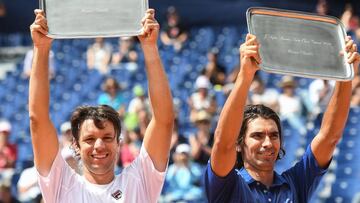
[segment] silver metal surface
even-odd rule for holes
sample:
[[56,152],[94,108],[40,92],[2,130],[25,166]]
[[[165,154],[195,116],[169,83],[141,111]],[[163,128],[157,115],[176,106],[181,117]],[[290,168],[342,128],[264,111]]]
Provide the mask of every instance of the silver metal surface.
[[143,18],[148,7],[148,0],[106,0],[108,1],[90,0],[40,0],[39,7],[45,11],[49,29],[49,36],[53,38],[84,38],[105,37],[128,36],[134,36],[140,34],[142,28],[141,23],[141,19]]
[[258,40],[261,45],[260,49],[260,53],[262,60],[261,68],[266,71],[276,73],[305,77],[335,80],[351,80],[354,75],[352,66],[346,62],[346,54],[340,54],[345,52],[345,41],[346,33],[344,28],[340,21],[336,18],[327,16],[322,16],[306,13],[276,9],[264,8],[250,8],[247,12],[247,16],[248,28],[250,33],[256,35]]

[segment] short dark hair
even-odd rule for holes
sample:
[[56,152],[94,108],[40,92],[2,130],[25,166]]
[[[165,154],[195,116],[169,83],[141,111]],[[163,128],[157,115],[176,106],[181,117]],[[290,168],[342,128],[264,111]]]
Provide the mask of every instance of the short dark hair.
[[[285,154],[285,151],[282,144],[283,142],[282,134],[281,123],[279,116],[270,108],[265,106],[266,105],[259,104],[261,105],[248,105],[245,107],[243,120],[242,123],[240,133],[237,140],[237,145],[243,146],[244,142],[244,137],[248,127],[249,122],[257,118],[271,119],[272,120],[276,123],[278,130],[280,138],[280,151],[278,155],[277,159],[281,159]],[[241,152],[237,152],[237,165],[238,169],[243,167],[243,162]]]
[[71,117],[71,131],[77,146],[79,147],[79,138],[81,125],[82,125],[84,121],[89,119],[94,121],[95,126],[100,129],[104,129],[104,123],[105,121],[109,121],[113,124],[116,136],[117,142],[119,142],[121,130],[121,123],[120,116],[117,111],[116,111],[111,107],[107,105],[92,106],[88,106],[87,105],[83,106],[80,106],[76,108]]

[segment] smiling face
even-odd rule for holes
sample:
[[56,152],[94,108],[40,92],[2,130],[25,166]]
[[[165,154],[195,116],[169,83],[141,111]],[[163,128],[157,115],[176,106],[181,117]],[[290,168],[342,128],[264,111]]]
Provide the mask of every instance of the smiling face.
[[81,159],[83,163],[83,171],[84,175],[90,182],[101,183],[102,181],[99,182],[98,180],[103,180],[103,183],[111,182],[114,177],[114,169],[119,149],[119,144],[116,138],[116,133],[113,124],[109,121],[105,120],[102,124],[102,129],[97,128],[93,120],[91,119],[86,119],[82,124],[80,130],[79,145],[80,149],[80,153]]
[[275,163],[277,159],[280,149],[281,144],[280,141],[280,137],[278,128],[274,120],[270,119],[265,119],[261,117],[257,118],[249,121],[243,144],[241,147],[242,157],[245,167],[257,171],[273,171]]

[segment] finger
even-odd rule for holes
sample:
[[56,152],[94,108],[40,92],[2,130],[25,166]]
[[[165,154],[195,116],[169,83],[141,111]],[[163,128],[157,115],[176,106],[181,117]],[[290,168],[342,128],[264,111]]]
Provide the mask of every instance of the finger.
[[41,19],[43,20],[35,20],[35,24],[40,25],[45,29],[48,29],[47,23],[45,19]]
[[355,53],[352,53],[348,59],[348,63],[351,64],[355,62],[355,61],[359,61],[360,60],[360,56],[358,52],[353,52]]
[[260,64],[262,61],[258,53],[259,52],[249,51],[246,53],[245,53],[244,57],[246,58],[250,58],[256,61],[256,63]]
[[146,17],[142,18],[141,23],[143,26],[146,22],[146,21],[150,20],[151,21],[156,21],[154,17],[155,16],[144,16]]
[[150,24],[146,24],[144,27],[144,32],[148,34],[149,34],[154,30],[159,30],[159,26],[160,27],[158,23],[148,23]]
[[40,21],[42,23],[43,21],[46,25],[47,27],[47,19],[45,18],[46,17],[40,14],[38,14],[37,16],[36,14],[35,22],[40,24]]
[[347,56],[348,60],[352,55],[352,54],[357,52],[357,45],[355,44],[353,44],[347,53],[348,53]]
[[39,15],[45,15],[44,11],[40,9],[35,9],[34,12],[35,15],[41,14]]
[[249,33],[246,35],[246,41],[250,40],[254,35],[253,35]]
[[247,40],[245,44],[248,45],[258,45],[259,44],[255,35],[251,35],[249,40]]
[[350,40],[346,43],[345,48],[345,49],[347,52],[350,51],[351,48],[354,43],[354,41],[352,40]]
[[253,57],[259,53],[256,51],[250,50],[246,50],[242,52],[242,55],[245,57]]
[[258,50],[260,47],[260,45],[249,45],[245,47],[247,48],[245,49],[254,50]]
[[343,57],[345,52],[342,50],[339,52],[339,56]]
[[356,46],[355,42],[351,48],[352,53],[353,52],[357,52],[357,44]]
[[345,42],[347,42],[351,40],[351,36],[346,36],[345,38]]
[[148,24],[152,24],[157,22],[153,19],[145,19],[144,23],[145,25]]
[[35,20],[42,19],[46,19],[44,15],[41,14],[37,14],[35,18]]
[[31,25],[30,28],[31,31],[35,31],[35,32],[39,30],[45,30],[46,32],[46,29],[45,29],[40,25],[34,23],[34,24]]
[[33,24],[31,27],[31,31],[34,32],[39,32],[45,35],[49,34],[48,33],[47,30],[46,30],[39,25]]
[[155,13],[154,9],[148,9],[146,13],[145,14],[144,18],[146,19],[147,18],[154,18],[155,17]]
[[257,64],[261,64],[262,62],[261,58],[259,54],[256,54],[256,55],[252,57],[254,60],[255,58],[255,60]]
[[149,19],[153,17],[154,16],[150,13],[146,13],[145,15],[145,19]]
[[155,14],[155,9],[150,8],[148,9],[147,9],[146,13]]

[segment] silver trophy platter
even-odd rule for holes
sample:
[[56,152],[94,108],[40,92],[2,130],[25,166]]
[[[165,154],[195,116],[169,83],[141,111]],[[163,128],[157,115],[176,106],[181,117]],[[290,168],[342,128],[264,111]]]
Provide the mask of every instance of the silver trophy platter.
[[328,16],[322,16],[309,13],[268,8],[254,7],[247,10],[247,18],[248,28],[250,33],[256,35],[258,40],[261,45],[260,50],[260,55],[262,59],[261,69],[270,72],[296,76],[314,78],[318,78],[332,80],[351,80],[354,76],[352,65],[347,63],[347,57],[345,51],[345,42],[346,32],[340,20],[334,17]]
[[44,10],[47,18],[49,30],[49,36],[53,38],[83,38],[106,37],[129,36],[134,36],[140,34],[142,28],[141,23],[141,19],[143,18],[148,7],[148,0],[106,0],[108,1],[90,0],[40,0],[40,9]]

